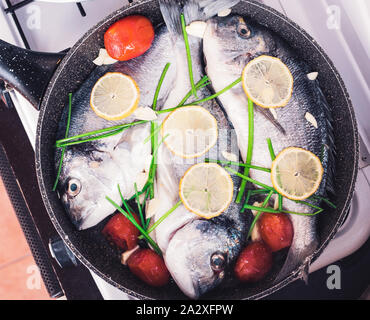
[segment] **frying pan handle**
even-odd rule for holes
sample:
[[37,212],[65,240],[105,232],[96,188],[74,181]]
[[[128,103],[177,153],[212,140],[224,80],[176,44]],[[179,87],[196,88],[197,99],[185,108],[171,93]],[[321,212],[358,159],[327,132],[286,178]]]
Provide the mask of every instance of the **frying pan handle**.
[[38,110],[40,109],[41,101],[48,84],[57,66],[66,54],[67,53],[49,53],[37,52],[14,46],[4,41],[0,40],[0,79],[4,80],[8,85],[18,91]]

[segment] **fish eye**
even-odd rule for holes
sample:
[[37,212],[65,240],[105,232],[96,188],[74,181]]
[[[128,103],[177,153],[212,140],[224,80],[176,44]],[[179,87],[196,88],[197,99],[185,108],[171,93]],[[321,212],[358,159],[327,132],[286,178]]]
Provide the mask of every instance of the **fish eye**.
[[73,178],[68,181],[67,190],[67,192],[69,196],[74,197],[78,195],[80,193],[81,189],[81,182],[77,179],[76,179]]
[[251,32],[247,26],[243,24],[239,24],[237,28],[237,32],[239,36],[245,39],[247,39],[251,36]]
[[226,263],[226,259],[224,254],[220,252],[216,252],[212,254],[210,264],[213,271],[218,272],[222,272],[225,268]]

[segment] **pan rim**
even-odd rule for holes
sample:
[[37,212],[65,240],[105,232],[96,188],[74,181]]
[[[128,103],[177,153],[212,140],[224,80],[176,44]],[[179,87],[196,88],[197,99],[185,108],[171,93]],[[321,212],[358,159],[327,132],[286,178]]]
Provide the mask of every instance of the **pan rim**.
[[[154,0],[138,0],[114,12],[101,21],[84,34],[76,44],[70,49],[65,57],[59,65],[52,78],[43,97],[37,126],[36,143],[36,170],[39,188],[46,208],[49,216],[58,233],[69,248],[86,267],[107,282],[133,297],[141,299],[154,299],[145,295],[134,292],[115,281],[99,270],[73,245],[55,217],[54,210],[55,205],[50,201],[44,180],[41,162],[42,162],[41,149],[41,134],[46,110],[49,103],[49,98],[55,87],[56,82],[62,72],[70,60],[85,41],[100,28],[124,14],[128,10],[140,6]],[[350,207],[358,172],[359,152],[359,142],[358,129],[354,111],[353,105],[343,81],[339,73],[333,63],[325,52],[312,36],[290,19],[274,9],[270,7],[252,0],[240,0],[245,5],[252,5],[273,15],[292,28],[301,35],[305,37],[318,53],[325,61],[335,76],[335,81],[339,84],[347,105],[353,130],[353,140],[355,148],[353,168],[351,177],[350,186],[347,191],[347,196],[340,214],[334,226],[328,236],[312,254],[305,259],[308,265],[315,261],[335,235],[343,221]],[[290,274],[280,281],[259,293],[254,294],[242,299],[260,299],[284,287],[290,283],[302,277],[306,264],[304,263],[297,268]]]

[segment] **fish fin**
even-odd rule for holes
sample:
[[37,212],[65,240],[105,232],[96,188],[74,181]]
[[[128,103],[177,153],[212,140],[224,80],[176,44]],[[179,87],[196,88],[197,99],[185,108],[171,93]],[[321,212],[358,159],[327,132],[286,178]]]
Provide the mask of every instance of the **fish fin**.
[[262,115],[266,117],[266,119],[270,121],[283,135],[286,135],[286,131],[285,130],[282,126],[274,117],[270,110],[271,109],[268,109],[260,107],[257,106],[256,111],[261,113]]

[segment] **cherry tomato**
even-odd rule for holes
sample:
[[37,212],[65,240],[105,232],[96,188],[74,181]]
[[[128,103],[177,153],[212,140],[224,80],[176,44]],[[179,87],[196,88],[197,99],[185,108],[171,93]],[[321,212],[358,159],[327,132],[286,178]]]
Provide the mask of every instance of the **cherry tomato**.
[[292,242],[293,236],[293,227],[291,222],[288,216],[284,214],[267,213],[263,213],[258,222],[259,226],[260,233],[263,240],[270,248],[274,252],[290,246]]
[[[117,213],[110,219],[103,229],[102,233],[109,241],[113,242],[116,246],[124,251],[133,249],[137,245],[140,232],[127,218],[120,213]],[[132,213],[135,219],[139,224],[139,219],[136,214]]]
[[105,32],[104,39],[105,47],[109,55],[116,60],[125,61],[132,59],[141,55],[149,49],[154,39],[154,29],[150,20],[143,16],[137,15],[133,15],[124,18],[116,22]]
[[245,282],[255,282],[260,280],[265,277],[271,268],[273,260],[272,257],[272,253],[269,247],[261,241],[250,243],[245,249],[244,249],[238,258],[236,264],[234,268],[234,272],[236,276],[240,281]]
[[160,287],[166,285],[169,281],[170,276],[166,266],[162,257],[161,257],[156,253],[152,250],[148,249],[138,249],[131,254],[127,261],[127,264],[132,273],[134,274],[143,281],[148,284],[155,287]]

